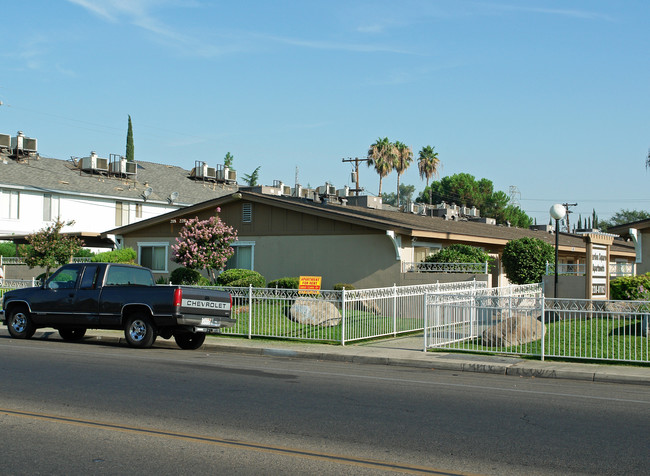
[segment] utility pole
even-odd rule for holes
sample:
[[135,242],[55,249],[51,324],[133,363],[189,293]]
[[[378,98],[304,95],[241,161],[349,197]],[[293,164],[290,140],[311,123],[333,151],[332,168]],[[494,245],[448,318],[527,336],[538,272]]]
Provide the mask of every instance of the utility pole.
[[569,210],[569,207],[574,207],[578,205],[578,203],[563,203],[562,206],[564,206],[566,213],[566,221],[567,233],[570,233],[569,218],[569,214],[574,212]]
[[359,192],[363,191],[363,188],[360,188],[359,183],[359,163],[365,161],[365,159],[361,159],[357,157],[353,158],[343,158],[341,162],[350,162],[348,163],[355,162],[354,180],[357,187],[349,191],[355,192],[355,196],[359,196]]

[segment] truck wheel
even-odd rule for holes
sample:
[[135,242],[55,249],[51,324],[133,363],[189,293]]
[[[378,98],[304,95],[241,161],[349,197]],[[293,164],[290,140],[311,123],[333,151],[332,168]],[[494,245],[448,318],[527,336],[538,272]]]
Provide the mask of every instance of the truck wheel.
[[7,324],[8,330],[11,336],[17,339],[29,339],[35,334],[36,329],[27,311],[21,307],[13,307],[9,313],[7,320]]
[[125,327],[125,337],[128,344],[133,347],[140,348],[148,348],[152,346],[157,337],[156,330],[148,317],[142,314],[136,314],[127,319]]
[[86,330],[85,328],[75,327],[68,327],[66,328],[59,328],[58,331],[60,335],[63,340],[72,342],[81,340],[85,336]]
[[177,344],[181,349],[188,350],[195,350],[201,347],[205,340],[206,334],[204,333],[176,332],[178,333],[174,333],[174,338]]

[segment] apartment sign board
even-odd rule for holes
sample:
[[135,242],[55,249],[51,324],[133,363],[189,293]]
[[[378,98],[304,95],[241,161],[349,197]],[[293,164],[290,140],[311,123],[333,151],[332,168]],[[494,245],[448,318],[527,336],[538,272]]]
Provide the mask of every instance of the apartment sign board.
[[591,272],[592,278],[591,282],[592,288],[592,298],[599,299],[606,299],[607,293],[607,274],[608,268],[607,251],[607,246],[594,244],[591,251]]

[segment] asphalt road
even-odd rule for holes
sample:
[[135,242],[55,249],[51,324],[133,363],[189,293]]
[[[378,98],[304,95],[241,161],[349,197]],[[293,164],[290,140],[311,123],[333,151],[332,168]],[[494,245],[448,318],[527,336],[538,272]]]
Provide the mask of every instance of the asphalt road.
[[647,474],[649,466],[650,393],[647,386],[532,379],[369,365],[166,349],[138,350],[116,345],[74,344],[52,341],[16,341],[0,336],[0,434],[2,438],[1,474],[389,474],[397,472],[416,474]]

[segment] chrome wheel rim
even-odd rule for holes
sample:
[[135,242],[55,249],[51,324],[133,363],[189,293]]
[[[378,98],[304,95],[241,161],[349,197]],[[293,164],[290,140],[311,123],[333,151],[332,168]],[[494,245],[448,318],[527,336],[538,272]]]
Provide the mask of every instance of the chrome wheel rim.
[[142,320],[136,320],[132,322],[132,323],[129,329],[129,334],[132,340],[136,342],[142,341],[145,337],[147,332],[147,328],[145,324]]
[[25,313],[20,312],[15,314],[12,320],[11,325],[13,329],[16,333],[20,333],[24,332],[27,326],[27,319]]

